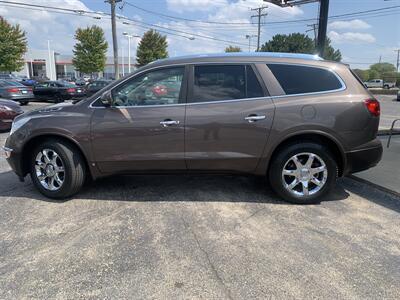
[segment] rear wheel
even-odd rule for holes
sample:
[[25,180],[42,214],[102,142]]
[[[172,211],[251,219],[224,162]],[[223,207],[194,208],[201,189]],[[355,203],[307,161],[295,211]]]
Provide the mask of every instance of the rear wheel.
[[83,158],[79,151],[73,146],[58,140],[49,140],[42,143],[35,148],[32,155],[30,165],[30,173],[33,183],[42,194],[50,198],[61,199],[72,196],[80,190],[85,181],[85,166]]
[[274,157],[269,170],[269,178],[273,189],[286,201],[299,204],[307,204],[318,203],[322,200],[324,195],[330,191],[335,184],[338,172],[337,168],[337,164],[329,149],[319,144],[311,142],[304,143],[292,144],[284,148]]
[[55,97],[54,103],[59,103],[64,102],[64,99],[61,94],[57,94]]

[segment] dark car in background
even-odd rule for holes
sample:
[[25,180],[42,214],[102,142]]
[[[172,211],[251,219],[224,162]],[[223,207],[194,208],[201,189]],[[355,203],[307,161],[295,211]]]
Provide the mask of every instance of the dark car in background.
[[95,80],[87,85],[86,88],[86,96],[90,96],[94,94],[100,90],[105,87],[113,81],[109,80]]
[[0,99],[0,132],[3,131],[10,130],[11,128],[12,123],[15,117],[23,113],[22,109],[21,108],[18,104],[13,101],[4,99]]
[[21,105],[25,105],[29,103],[29,101],[33,99],[34,95],[31,87],[28,87],[16,81],[10,80],[0,80],[0,98],[2,98],[20,102]]
[[61,102],[65,100],[82,97],[85,96],[85,90],[81,87],[75,85],[65,81],[45,81],[35,85],[33,91],[36,100],[41,100],[52,101],[56,103]]

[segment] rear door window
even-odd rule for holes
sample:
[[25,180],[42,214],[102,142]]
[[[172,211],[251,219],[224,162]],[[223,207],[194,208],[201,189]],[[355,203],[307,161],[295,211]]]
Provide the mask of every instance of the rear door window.
[[250,65],[200,65],[194,67],[194,80],[192,94],[189,102],[206,102],[241,99],[248,98],[263,97],[264,93],[258,80]]
[[327,69],[309,66],[277,64],[266,64],[276,78],[287,95],[301,94],[337,90],[342,88],[342,84],[338,78],[334,73]]

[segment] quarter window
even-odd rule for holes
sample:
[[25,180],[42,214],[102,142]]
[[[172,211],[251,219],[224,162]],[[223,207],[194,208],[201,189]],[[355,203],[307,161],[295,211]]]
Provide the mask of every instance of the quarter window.
[[179,102],[179,98],[184,72],[184,67],[179,67],[175,68],[169,68],[152,71],[149,72],[134,78],[126,83],[113,90],[114,106],[140,106],[157,105],[176,104]]
[[294,65],[274,64],[267,64],[268,67],[276,78],[287,95],[329,91],[340,89],[342,84],[334,73],[326,69],[314,67]]
[[264,95],[263,91],[254,72],[250,66],[240,65],[203,65],[194,67],[194,78],[193,93],[191,98],[191,102],[205,102],[240,99],[258,97],[263,97]]

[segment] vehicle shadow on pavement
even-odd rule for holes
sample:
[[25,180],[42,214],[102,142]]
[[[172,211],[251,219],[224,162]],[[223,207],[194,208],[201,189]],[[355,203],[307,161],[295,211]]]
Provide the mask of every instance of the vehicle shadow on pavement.
[[386,208],[394,211],[400,214],[400,198],[392,194],[385,192],[367,184],[356,180],[351,178],[346,178],[342,180],[343,182],[343,187],[347,190],[378,205],[382,206]]
[[[20,183],[14,174],[10,171],[0,174],[0,197],[29,198],[47,202],[61,203],[76,199],[140,202],[177,202],[182,201],[197,202],[240,202],[286,204],[272,190],[269,186],[266,179],[262,177],[248,176],[206,175],[130,175],[109,177],[87,184],[81,192],[69,199],[60,201],[49,199],[41,195],[35,188],[27,176],[25,183]],[[332,193],[322,202],[344,200],[350,195],[339,184]]]

